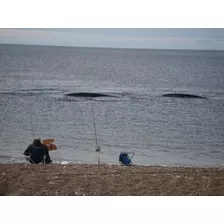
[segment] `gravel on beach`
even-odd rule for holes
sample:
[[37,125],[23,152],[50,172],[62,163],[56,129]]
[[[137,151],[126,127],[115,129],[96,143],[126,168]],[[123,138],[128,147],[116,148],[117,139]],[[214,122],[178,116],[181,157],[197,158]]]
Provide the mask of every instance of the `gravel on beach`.
[[69,195],[74,196],[135,196],[158,196],[162,195],[167,196],[185,196],[189,195],[196,196],[203,195],[220,196],[224,196],[224,168],[206,168],[151,166],[132,166],[128,167],[115,165],[67,164],[68,165],[56,164],[52,164],[48,165],[44,164],[39,165],[25,164],[0,164],[0,195],[3,196],[13,195],[11,196],[41,195],[56,196],[58,195],[65,196]]

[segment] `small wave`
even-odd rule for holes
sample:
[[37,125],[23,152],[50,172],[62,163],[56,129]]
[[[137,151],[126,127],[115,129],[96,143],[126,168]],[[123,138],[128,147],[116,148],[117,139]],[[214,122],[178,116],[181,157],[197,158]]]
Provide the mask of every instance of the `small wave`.
[[[29,163],[24,155],[24,157],[21,157],[17,158],[19,157],[6,156],[0,155],[0,164],[5,164],[22,163]],[[53,164],[64,164],[62,165],[69,164],[81,164],[85,163],[84,161],[76,159],[77,160],[67,160],[59,159],[55,159],[53,162]]]
[[21,157],[22,158],[7,156],[0,156],[0,163],[5,164],[20,163],[24,163],[24,162],[26,163],[27,162],[25,158]]
[[5,95],[17,95],[15,96],[19,95],[26,96],[34,95],[51,94],[55,94],[55,93],[57,94],[66,92],[65,90],[51,89],[20,89],[22,90],[10,91],[0,91],[0,94]]

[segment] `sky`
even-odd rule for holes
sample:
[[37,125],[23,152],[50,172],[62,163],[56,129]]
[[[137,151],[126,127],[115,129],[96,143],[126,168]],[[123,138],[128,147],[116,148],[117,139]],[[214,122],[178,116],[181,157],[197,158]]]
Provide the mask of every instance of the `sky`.
[[63,29],[35,28],[31,29],[25,28],[19,29],[21,28],[2,28],[0,31],[0,43],[13,44],[45,45],[66,46],[91,47],[122,48],[158,49],[179,49],[212,50],[224,50],[224,29],[208,28],[182,28],[184,29],[176,28],[132,28],[77,28],[71,29],[61,28]]

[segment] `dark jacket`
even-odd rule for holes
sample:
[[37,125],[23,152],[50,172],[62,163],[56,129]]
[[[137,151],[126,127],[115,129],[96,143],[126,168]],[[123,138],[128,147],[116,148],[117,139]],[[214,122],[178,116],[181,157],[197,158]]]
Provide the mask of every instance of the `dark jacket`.
[[48,164],[52,162],[50,158],[48,150],[46,146],[42,144],[41,144],[37,146],[33,144],[31,144],[31,146],[30,144],[26,150],[25,149],[24,155],[29,156],[30,158],[29,162],[37,164],[41,162],[46,163]]

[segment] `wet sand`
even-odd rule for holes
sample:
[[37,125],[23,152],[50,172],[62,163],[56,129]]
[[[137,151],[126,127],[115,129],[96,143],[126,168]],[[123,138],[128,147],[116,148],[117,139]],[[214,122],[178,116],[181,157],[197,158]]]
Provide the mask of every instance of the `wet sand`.
[[75,164],[61,165],[57,164],[45,165],[19,164],[0,164],[0,195],[25,195],[60,195],[64,196],[71,195],[76,196],[88,195],[92,196],[95,195],[99,196],[103,195],[120,196],[133,196],[137,195],[142,196],[157,196],[161,195],[168,196],[177,196],[190,195],[195,196],[199,195],[224,196],[224,168],[194,168],[172,167],[150,166],[138,166],[126,167],[115,165],[97,165]]

